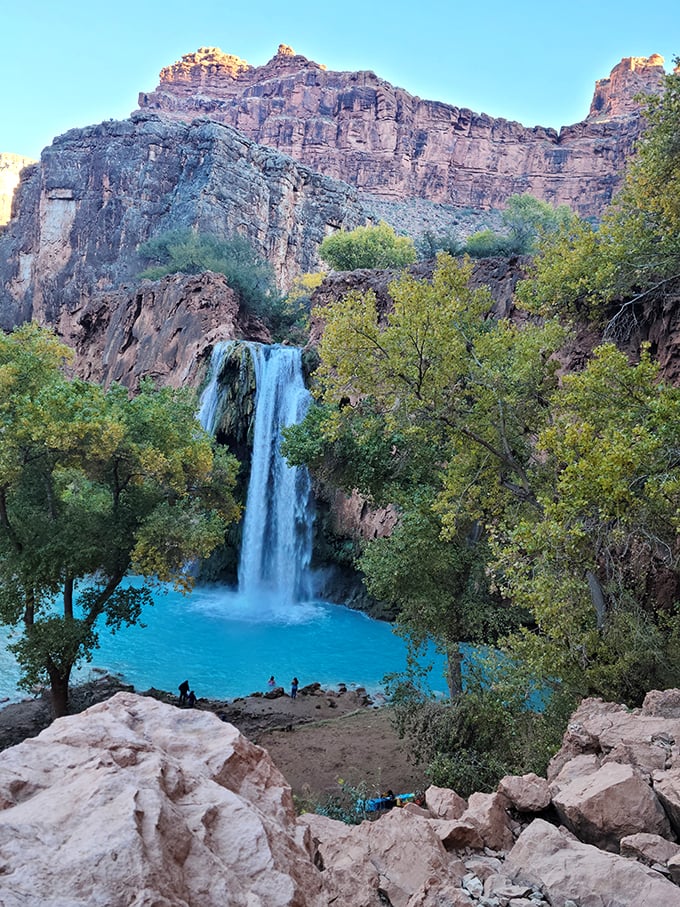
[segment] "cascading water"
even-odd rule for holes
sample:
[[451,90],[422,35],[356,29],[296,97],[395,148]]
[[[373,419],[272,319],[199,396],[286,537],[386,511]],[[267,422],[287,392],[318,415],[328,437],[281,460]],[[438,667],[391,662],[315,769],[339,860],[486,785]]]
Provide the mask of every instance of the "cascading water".
[[[312,547],[313,509],[310,478],[305,468],[288,466],[280,451],[283,428],[300,421],[308,408],[310,396],[304,384],[300,350],[294,347],[242,344],[252,359],[256,378],[255,411],[251,468],[243,527],[239,575],[239,593],[249,600],[257,599],[287,605],[308,600],[311,592],[309,567]],[[212,433],[219,404],[219,375],[225,358],[233,348],[233,343],[216,344],[211,361],[211,377],[202,397],[199,419],[206,430]]]

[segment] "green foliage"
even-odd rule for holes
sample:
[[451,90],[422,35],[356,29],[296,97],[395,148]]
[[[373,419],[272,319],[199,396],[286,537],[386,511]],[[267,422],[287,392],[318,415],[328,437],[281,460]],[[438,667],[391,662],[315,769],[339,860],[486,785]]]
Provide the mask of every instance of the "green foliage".
[[534,252],[540,238],[551,235],[570,223],[574,217],[566,204],[555,207],[528,194],[510,196],[502,213],[503,232],[497,233],[489,229],[472,234],[462,248],[462,251],[475,258],[491,257],[495,256],[506,257],[513,255],[528,254]]
[[536,495],[541,508],[535,518],[496,528],[494,543],[504,591],[516,601],[526,602],[542,632],[516,641],[517,650],[538,668],[553,670],[584,690],[637,703],[648,684],[665,684],[679,677],[675,620],[658,599],[657,576],[664,571],[675,572],[679,563],[676,545],[680,507],[680,470],[676,455],[680,441],[680,390],[659,383],[658,368],[645,351],[639,364],[630,366],[625,356],[610,345],[604,345],[582,372],[566,376],[552,401],[552,420],[538,436],[537,447],[553,470]]
[[575,704],[574,700],[556,691],[546,709],[537,712],[527,708],[525,690],[517,670],[510,667],[506,676],[499,674],[492,686],[469,678],[465,694],[450,701],[436,701],[413,691],[397,699],[393,713],[395,726],[400,736],[406,738],[414,759],[427,766],[427,772],[434,785],[452,788],[465,798],[475,791],[493,791],[504,775],[533,771],[544,775],[549,760],[559,746],[569,716]]
[[[535,310],[603,319],[613,304],[636,298],[680,274],[680,89],[680,72],[665,76],[665,93],[648,100],[645,116],[648,127],[628,168],[623,188],[605,214],[597,231],[577,221],[565,225],[554,235],[546,235],[538,246],[540,252],[530,279],[519,290],[520,299]],[[610,325],[611,336],[627,333],[631,308],[623,308]]]
[[334,233],[323,240],[319,248],[319,255],[332,268],[338,270],[354,270],[360,268],[402,268],[416,261],[417,255],[414,243],[409,237],[398,236],[392,228],[383,221],[376,226],[359,227],[351,231]]
[[138,251],[142,257],[158,263],[142,272],[141,276],[155,280],[172,273],[196,274],[211,271],[224,274],[229,284],[238,294],[242,305],[247,312],[278,324],[283,318],[280,298],[276,290],[274,273],[270,263],[258,256],[248,241],[239,235],[223,238],[187,229],[164,232],[140,245]]
[[71,353],[53,335],[31,323],[0,337],[0,430],[3,442],[0,452],[0,621],[12,625],[23,624],[24,634],[13,646],[29,686],[38,679],[51,681],[56,709],[64,711],[70,670],[81,659],[89,659],[97,641],[97,624],[100,618],[114,631],[123,625],[135,623],[148,596],[148,581],[141,590],[120,585],[129,569],[188,589],[192,581],[184,569],[186,561],[205,555],[223,540],[226,526],[239,515],[232,494],[237,463],[223,452],[214,451],[211,440],[196,426],[194,395],[169,389],[156,391],[147,381],[133,400],[125,389],[114,385],[106,392],[96,385],[66,378],[61,367]]

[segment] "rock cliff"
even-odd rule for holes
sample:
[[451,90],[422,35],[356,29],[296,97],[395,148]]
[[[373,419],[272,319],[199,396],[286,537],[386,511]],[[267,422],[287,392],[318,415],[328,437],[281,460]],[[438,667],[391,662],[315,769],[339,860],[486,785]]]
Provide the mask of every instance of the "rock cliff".
[[566,203],[583,216],[598,216],[619,184],[624,163],[640,130],[639,106],[632,98],[638,93],[658,93],[664,72],[663,57],[627,58],[613,70],[609,79],[598,82],[590,115],[582,122],[557,131],[539,126],[531,127],[436,101],[423,100],[379,78],[372,72],[333,72],[281,45],[277,54],[266,65],[256,68],[215,48],[202,48],[161,71],[157,90],[139,95],[139,107],[187,121],[200,116],[231,125],[258,142],[279,150],[315,169],[386,199],[426,198],[433,202],[477,208],[501,207],[510,194],[527,192],[555,204]]
[[561,751],[553,761],[548,780],[532,775],[504,777],[494,794],[472,794],[467,802],[451,790],[429,787],[422,805],[411,803],[353,827],[314,813],[296,817],[290,788],[267,753],[211,713],[177,707],[125,692],[76,716],[60,719],[38,736],[5,751],[0,769],[0,890],[6,907],[24,904],[118,907],[151,905],[206,907],[317,907],[336,903],[348,907],[547,907],[680,907],[680,847],[674,840],[680,828],[678,756],[680,690],[649,693],[640,711],[587,699],[573,716]]
[[192,227],[219,234],[240,233],[272,263],[284,288],[297,273],[316,269],[318,244],[332,229],[352,228],[365,220],[355,192],[348,186],[318,174],[278,152],[260,146],[227,126],[202,120],[188,124],[145,113],[130,119],[67,132],[43,151],[40,164],[25,171],[17,195],[16,214],[0,236],[0,327],[8,328],[29,318],[55,325],[64,314],[87,308],[97,292],[108,292],[132,281],[143,267],[136,248],[153,234],[170,229]]
[[22,156],[8,153],[0,153],[0,226],[8,222],[11,216],[12,202],[15,190],[19,183],[20,174],[23,168],[35,162],[33,160]]

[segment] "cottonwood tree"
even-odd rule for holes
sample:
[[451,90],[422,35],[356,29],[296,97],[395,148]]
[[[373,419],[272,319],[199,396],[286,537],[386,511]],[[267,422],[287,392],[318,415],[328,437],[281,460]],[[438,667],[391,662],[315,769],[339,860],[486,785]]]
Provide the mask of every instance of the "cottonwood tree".
[[[390,286],[394,308],[380,319],[373,293],[353,294],[315,313],[325,322],[318,376],[322,409],[312,410],[301,427],[288,432],[287,456],[316,468],[332,461],[344,487],[354,486],[378,500],[395,502],[402,511],[402,524],[391,540],[370,547],[361,561],[370,587],[400,604],[403,624],[416,634],[431,633],[440,639],[449,654],[451,690],[461,691],[459,642],[483,636],[478,627],[508,626],[509,617],[480,617],[486,594],[480,528],[501,514],[537,509],[531,473],[541,468],[531,440],[545,424],[548,394],[554,383],[554,368],[548,358],[563,336],[557,324],[527,325],[521,330],[507,320],[490,319],[491,299],[488,289],[469,289],[471,266],[440,254],[431,282],[404,275]],[[354,407],[342,403],[352,399],[359,401]]]
[[[21,635],[10,644],[20,664],[24,686],[49,681],[55,716],[67,713],[69,680],[74,665],[91,658],[102,623],[112,631],[137,622],[155,581],[170,582],[184,590],[193,582],[184,567],[191,559],[208,555],[224,539],[225,527],[239,515],[233,495],[236,462],[217,449],[195,420],[194,395],[169,389],[155,390],[147,381],[134,399],[119,385],[108,389],[66,376],[64,367],[72,354],[53,334],[31,323],[0,339],[0,620]],[[123,581],[130,571],[145,577],[141,587],[128,586]]]

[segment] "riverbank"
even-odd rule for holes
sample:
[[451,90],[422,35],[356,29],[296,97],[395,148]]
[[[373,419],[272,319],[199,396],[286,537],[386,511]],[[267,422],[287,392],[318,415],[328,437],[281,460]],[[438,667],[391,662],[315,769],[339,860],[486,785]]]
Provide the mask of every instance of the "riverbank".
[[[339,791],[339,779],[353,786],[365,785],[369,794],[387,789],[403,792],[425,787],[427,783],[422,768],[412,764],[391,723],[388,707],[377,707],[362,689],[353,690],[342,687],[323,691],[317,683],[301,688],[295,701],[282,691],[227,700],[198,699],[196,708],[216,713],[221,719],[234,725],[247,737],[267,750],[299,799],[306,803],[313,803]],[[52,722],[49,698],[44,695],[10,704],[0,710],[0,750],[37,735]],[[79,712],[123,690],[134,691],[118,678],[106,674],[71,690],[71,711]],[[141,693],[171,704],[177,704],[177,697],[169,692],[151,689]]]

